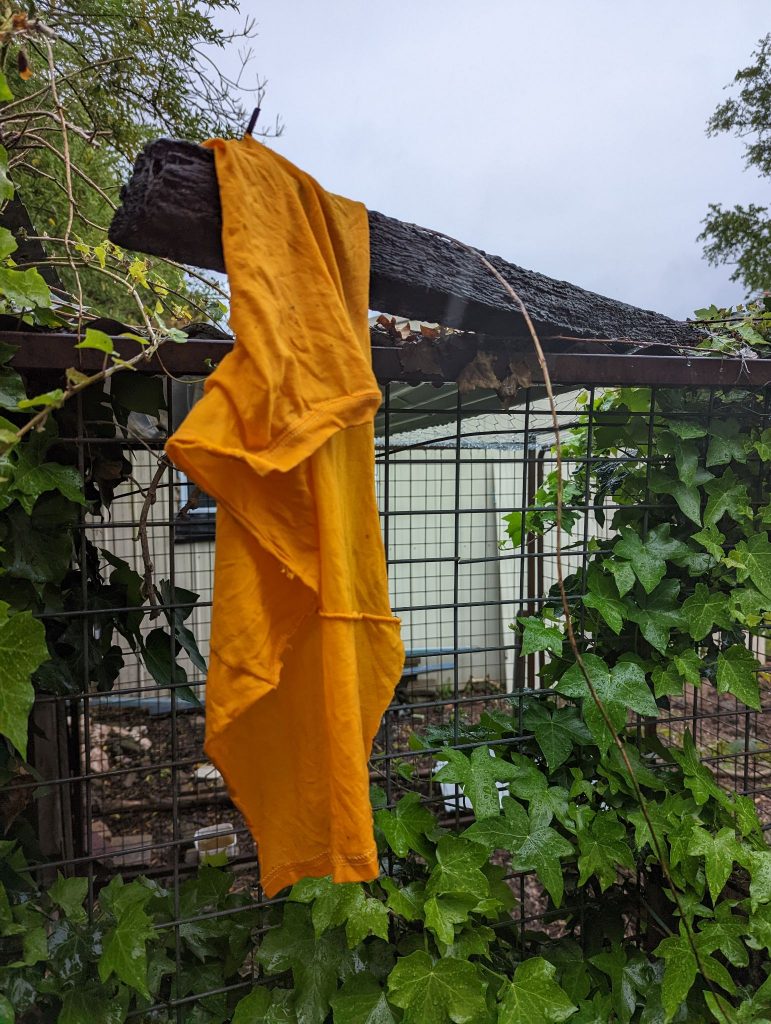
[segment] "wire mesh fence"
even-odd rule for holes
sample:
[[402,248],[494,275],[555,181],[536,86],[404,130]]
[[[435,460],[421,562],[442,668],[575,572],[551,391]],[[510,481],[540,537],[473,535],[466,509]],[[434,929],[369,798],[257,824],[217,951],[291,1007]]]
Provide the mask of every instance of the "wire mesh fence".
[[[63,612],[81,647],[81,692],[40,695],[35,709],[32,763],[38,774],[15,787],[36,795],[41,857],[36,869],[45,880],[59,871],[88,876],[93,894],[116,874],[162,879],[176,896],[173,930],[178,949],[186,919],[180,887],[209,853],[224,853],[252,907],[264,905],[254,842],[203,748],[206,662],[212,596],[215,507],[161,457],[165,438],[188,409],[199,383],[167,382],[165,415],[132,415],[119,431],[119,445],[82,404],[71,434],[60,439],[86,474],[101,464],[100,487],[109,487],[111,461],[128,460],[106,513],[99,517],[83,513],[77,526],[79,563],[97,559],[110,592],[84,587],[78,606]],[[391,808],[405,792],[417,792],[450,824],[470,819],[470,805],[457,785],[437,782],[434,754],[446,744],[467,750],[491,740],[478,726],[504,710],[519,723],[518,735],[506,735],[506,744],[527,744],[522,712],[538,695],[547,653],[523,654],[517,622],[555,600],[556,533],[510,529],[543,501],[543,483],[556,466],[551,413],[542,391],[531,387],[507,410],[492,393],[460,394],[455,385],[388,385],[376,426],[376,480],[394,612],[401,617],[406,655],[405,669],[375,741],[371,762],[374,801]],[[712,687],[686,686],[683,696],[671,698],[654,727],[663,743],[690,728],[702,756],[723,784],[755,798],[764,825],[771,822],[771,723],[766,676],[761,672],[762,712],[755,712]],[[582,492],[567,492],[572,528],[562,534],[565,574],[585,571],[591,554],[603,549],[614,507],[609,498],[589,490],[588,479]],[[591,415],[595,394],[590,387],[588,403],[571,389],[558,395],[557,413],[564,436],[588,418],[586,450],[564,462],[565,477],[572,481],[580,467],[624,460],[594,451]],[[511,879],[519,898],[520,928],[550,927],[541,891],[532,879],[520,873]],[[112,624],[116,615],[136,613],[147,657],[140,657]],[[101,684],[94,660],[108,658],[119,668],[109,686]],[[646,409],[635,413],[650,437],[654,415],[653,391]],[[162,599],[148,607],[151,579]],[[633,457],[653,462],[652,450],[644,446]],[[756,640],[756,653],[765,665],[765,650]],[[577,896],[575,914],[586,910]]]

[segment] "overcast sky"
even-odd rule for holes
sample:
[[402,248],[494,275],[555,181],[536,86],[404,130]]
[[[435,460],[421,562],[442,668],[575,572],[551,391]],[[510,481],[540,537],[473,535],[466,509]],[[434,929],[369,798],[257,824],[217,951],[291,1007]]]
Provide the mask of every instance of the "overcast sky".
[[253,69],[270,80],[263,117],[282,116],[286,132],[272,145],[331,189],[389,215],[446,232],[513,262],[635,304],[680,317],[709,302],[727,304],[743,298],[728,269],[707,267],[696,239],[709,202],[767,202],[769,187],[743,167],[741,143],[732,138],[706,139],[704,125],[737,69],[746,65],[757,40],[771,28],[769,0],[530,0],[416,0],[375,4],[352,0],[242,0],[241,10],[258,18]]

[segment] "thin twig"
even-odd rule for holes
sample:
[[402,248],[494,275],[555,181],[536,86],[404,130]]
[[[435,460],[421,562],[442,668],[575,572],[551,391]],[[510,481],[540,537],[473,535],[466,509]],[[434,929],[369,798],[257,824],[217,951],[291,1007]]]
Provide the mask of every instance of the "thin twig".
[[154,619],[160,615],[161,609],[155,591],[153,576],[154,572],[154,566],[151,555],[147,529],[147,523],[150,511],[156,501],[158,488],[170,464],[164,453],[158,461],[158,466],[147,489],[138,520],[137,534],[140,541],[144,569],[141,593],[148,601],[151,606],[149,618]]

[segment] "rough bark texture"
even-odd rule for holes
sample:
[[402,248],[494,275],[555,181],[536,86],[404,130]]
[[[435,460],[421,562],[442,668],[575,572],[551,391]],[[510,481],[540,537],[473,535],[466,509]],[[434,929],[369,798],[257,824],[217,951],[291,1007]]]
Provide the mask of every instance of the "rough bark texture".
[[[370,309],[485,334],[513,338],[525,336],[523,320],[500,285],[471,252],[439,233],[369,211],[371,242]],[[212,152],[192,143],[161,139],[147,146],[137,159],[132,177],[121,193],[122,204],[111,223],[110,238],[123,247],[215,271],[225,271],[221,242],[221,212]],[[498,257],[485,255],[520,295],[543,338],[563,334],[585,338],[619,338],[664,344],[692,343],[699,337],[691,326],[510,264]]]

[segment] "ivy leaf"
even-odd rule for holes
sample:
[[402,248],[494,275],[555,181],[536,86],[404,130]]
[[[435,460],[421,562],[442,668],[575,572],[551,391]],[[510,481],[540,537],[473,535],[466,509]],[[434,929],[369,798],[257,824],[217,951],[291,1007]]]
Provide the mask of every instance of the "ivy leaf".
[[426,888],[426,896],[448,894],[473,897],[479,901],[489,895],[489,884],[487,878],[480,869],[487,859],[485,851],[477,843],[456,835],[448,835],[441,838],[436,848],[437,864],[431,872]]
[[739,480],[733,470],[729,467],[718,477],[708,482],[704,488],[709,496],[704,514],[704,526],[716,525],[726,513],[738,523],[752,515],[748,491],[746,485]]
[[476,907],[476,897],[460,896],[431,896],[425,902],[425,919],[426,927],[434,932],[437,939],[448,946],[452,945],[455,940],[455,925],[465,923],[468,919],[468,915]]
[[80,924],[86,922],[87,916],[83,904],[88,891],[88,877],[74,877],[66,878],[57,872],[57,880],[48,888],[48,895],[55,904],[61,908],[67,918],[76,923]]
[[297,1024],[297,1019],[291,1007],[292,994],[283,989],[269,989],[264,986],[257,986],[246,996],[238,1002],[233,1013],[232,1024]]
[[550,894],[555,905],[561,905],[564,888],[564,882],[560,859],[573,853],[573,845],[550,826],[551,815],[539,807],[528,814],[519,802],[509,797],[503,800],[504,815],[476,822],[465,831],[464,835],[485,847],[487,851],[501,849],[510,851],[514,856],[514,869],[521,871],[534,870]]
[[619,945],[615,945],[610,952],[603,952],[590,958],[590,962],[610,978],[613,1003],[618,1019],[624,1024],[628,1024],[634,1014],[637,1004],[637,992],[641,993],[645,996],[653,981],[653,972],[647,960],[639,954],[632,953],[631,959],[627,959],[626,951]]
[[617,585],[613,579],[601,572],[597,566],[592,565],[589,569],[587,575],[587,593],[583,599],[584,605],[597,610],[609,627],[618,635],[621,630],[623,622],[626,617],[626,605],[619,594]]
[[132,903],[121,915],[116,924],[107,934],[98,965],[100,979],[104,984],[114,972],[121,981],[149,999],[150,995],[147,984],[147,941],[157,937],[157,932],[153,927],[151,919],[140,903]]
[[292,970],[295,989],[295,1010],[298,1019],[306,1024],[322,1024],[326,1020],[332,998],[336,992],[338,975],[349,956],[341,928],[328,932],[317,939],[312,925],[308,908],[296,903],[286,903],[281,925],[267,932],[255,954],[257,960],[270,975]]
[[715,559],[719,561],[723,558],[725,537],[717,528],[713,523],[700,531],[691,534],[691,539],[706,549]]
[[[654,717],[658,716],[658,708],[646,681],[644,669],[634,661],[618,662],[611,671],[602,659],[594,655],[588,654],[583,656],[584,665],[599,698],[603,703],[617,730],[623,728],[629,708],[644,716]],[[584,719],[597,744],[604,751],[610,747],[612,739],[606,724],[594,702],[583,674],[578,664],[573,664],[555,686],[557,691],[573,698],[582,698]]]
[[670,748],[670,753],[684,773],[686,786],[690,789],[697,804],[702,805],[711,797],[722,803],[727,802],[727,796],[716,783],[710,770],[703,764],[690,732],[687,728],[684,733],[681,750],[675,747]]
[[697,583],[693,595],[687,598],[682,605],[682,612],[685,618],[690,636],[696,641],[700,641],[717,626],[722,629],[730,628],[732,621],[730,617],[728,603],[728,595],[719,591],[711,591],[704,583]]
[[709,467],[728,464],[733,460],[739,462],[746,462],[747,452],[750,446],[749,441],[742,436],[742,424],[735,420],[715,420],[710,423],[709,429],[710,439],[706,459],[706,466]]
[[634,869],[634,862],[628,841],[625,827],[618,819],[615,811],[606,811],[596,815],[588,828],[578,829],[577,836],[579,848],[579,885],[583,886],[592,874],[597,876],[603,892],[617,880],[619,867]]
[[87,504],[82,491],[83,483],[79,472],[73,467],[52,463],[35,463],[25,457],[26,453],[21,449],[17,463],[13,466],[13,475],[11,491],[29,516],[38,498],[48,491],[57,490],[69,501],[82,505]]
[[392,879],[386,876],[380,880],[380,884],[387,894],[387,906],[392,912],[401,916],[408,921],[424,920],[425,886],[420,882],[411,882],[403,887],[399,887]]
[[15,270],[5,267],[0,267],[0,295],[10,305],[18,309],[50,308],[52,300],[50,291],[44,279],[37,269],[32,268],[22,271]]
[[603,562],[603,569],[611,573],[615,581],[619,596],[622,597],[631,590],[635,583],[636,577],[630,562],[613,559],[608,559]]
[[34,691],[29,678],[49,657],[44,625],[28,611],[9,615],[10,604],[0,601],[0,694],[0,734],[6,736],[22,756],[26,757],[29,715],[34,701]]
[[[498,783],[514,782],[523,774],[523,770],[511,763],[493,755],[489,747],[478,747],[473,750],[470,758],[460,751],[450,748],[444,748],[435,756],[438,760],[446,762],[434,777],[437,781],[455,783],[461,785],[464,793],[471,802],[475,815],[478,819],[498,815],[500,811],[501,790]],[[526,767],[532,771],[532,765]]]
[[714,904],[725,886],[733,868],[734,861],[739,860],[743,854],[736,839],[734,828],[723,827],[714,836],[702,828],[696,826],[691,834],[688,850],[689,855],[703,856],[705,861],[705,870],[711,898]]
[[539,700],[529,706],[523,716],[523,725],[532,732],[545,757],[549,771],[553,772],[568,759],[575,745],[585,745],[591,742],[591,737],[576,708],[567,706],[560,708],[552,709]]
[[458,1024],[466,1024],[486,1014],[485,984],[473,963],[452,957],[443,958],[435,962],[424,950],[418,950],[398,960],[388,979],[388,995],[391,1002],[404,1010],[403,1024],[447,1024],[448,1020]]
[[57,388],[31,397],[18,402],[17,409],[24,410],[38,407],[59,408],[64,404],[64,392],[61,388]]
[[298,902],[312,902],[312,920],[316,937],[320,936],[330,929],[344,924],[349,947],[356,946],[372,933],[388,940],[388,910],[380,900],[367,896],[362,885],[358,883],[335,883],[328,877],[320,879],[307,879],[295,884],[288,899]]
[[701,681],[703,670],[703,659],[700,658],[698,652],[692,648],[688,648],[683,651],[673,656],[673,664],[679,676],[693,685],[698,686]]
[[0,369],[0,408],[12,410],[17,408],[19,401],[23,401],[27,395],[22,378],[16,371],[9,367],[3,365]]
[[532,957],[518,966],[511,981],[504,988],[498,1018],[499,1024],[559,1024],[569,1018],[578,1009],[555,980],[556,967],[541,957]]
[[661,997],[665,1015],[665,1021],[671,1021],[691,990],[698,971],[696,959],[688,939],[682,935],[676,936],[672,935],[664,939],[654,951],[655,955],[664,958],[665,964]]
[[73,346],[77,349],[92,349],[100,351],[106,354],[112,354],[114,351],[114,344],[112,338],[103,331],[88,327],[86,330],[83,340]]
[[548,650],[559,656],[562,651],[564,636],[560,629],[547,626],[539,616],[518,617],[518,622],[523,626],[522,648],[521,653],[523,657],[542,651]]
[[701,526],[701,495],[698,484],[704,483],[713,478],[711,474],[704,470],[699,471],[695,482],[689,484],[685,482],[673,471],[657,469],[652,469],[649,481],[649,489],[654,494],[667,494],[672,496],[683,514],[697,525]]
[[627,617],[637,623],[644,638],[661,654],[665,654],[669,643],[671,630],[683,626],[683,616],[676,600],[680,590],[680,582],[671,578],[661,582],[652,593],[642,598],[634,606],[631,602],[627,603]]
[[614,556],[627,560],[638,579],[647,593],[651,593],[661,581],[666,573],[666,561],[662,556],[649,548],[637,533],[627,527],[622,533],[621,538],[615,544],[613,550]]
[[375,977],[368,973],[354,974],[345,983],[332,1001],[334,1024],[396,1024],[396,1019],[383,991]]
[[768,539],[768,535],[764,532],[755,534],[746,541],[741,541],[726,559],[726,564],[737,567],[741,573],[739,578],[742,582],[748,575],[752,582],[767,598],[771,598],[771,544]]
[[746,705],[757,711],[761,710],[758,674],[760,666],[754,655],[743,645],[735,644],[718,655],[716,680],[718,691],[722,693],[730,692]]
[[[116,995],[103,987],[91,984],[77,986],[65,992],[62,997],[62,1006],[56,1024],[92,1024],[96,1021],[105,1024],[124,1024],[130,997],[129,989],[120,986]],[[0,1022],[6,1024],[5,1020],[0,1015]],[[9,1022],[14,1021],[11,1016]]]
[[375,814],[375,821],[395,854],[400,857],[406,857],[411,850],[433,860],[433,850],[426,838],[426,833],[435,827],[435,819],[422,804],[420,795],[416,793],[409,793],[400,799],[393,810],[380,809]]
[[750,892],[753,908],[758,904],[765,904],[771,902],[771,851],[766,850],[760,851],[753,850],[744,856],[745,863],[749,870],[751,879]]

